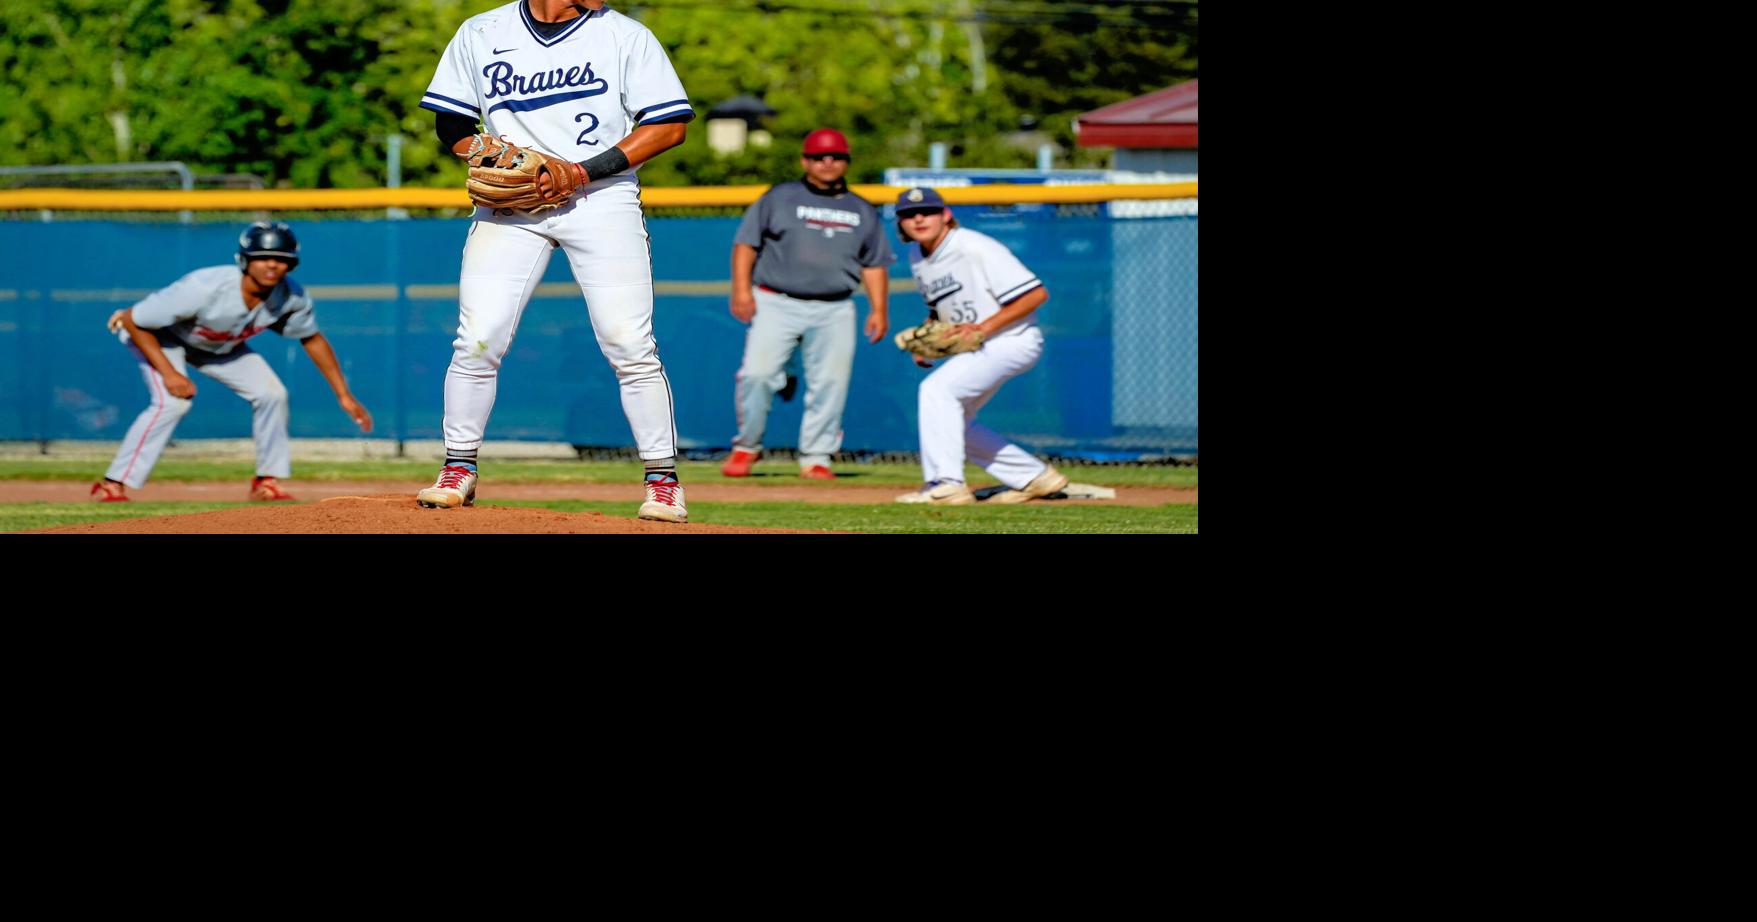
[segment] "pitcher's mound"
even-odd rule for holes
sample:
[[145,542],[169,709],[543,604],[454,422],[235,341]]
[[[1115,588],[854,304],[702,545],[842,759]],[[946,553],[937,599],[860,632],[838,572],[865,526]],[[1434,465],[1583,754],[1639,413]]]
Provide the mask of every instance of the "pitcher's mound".
[[678,524],[608,516],[593,512],[567,513],[544,509],[477,506],[454,509],[427,509],[418,506],[412,495],[405,494],[336,497],[315,503],[291,505],[266,505],[191,514],[125,520],[42,529],[39,533],[112,534],[693,534],[818,533],[808,531],[705,524]]

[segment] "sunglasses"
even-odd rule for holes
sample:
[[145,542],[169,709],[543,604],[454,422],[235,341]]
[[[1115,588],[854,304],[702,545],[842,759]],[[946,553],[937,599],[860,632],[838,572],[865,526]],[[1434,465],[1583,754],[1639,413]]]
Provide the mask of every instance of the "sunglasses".
[[899,218],[908,218],[920,215],[938,215],[943,213],[944,209],[940,207],[933,207],[929,208],[915,208],[898,212]]
[[818,155],[805,155],[805,159],[820,162],[827,160],[832,160],[842,162],[846,162],[850,160],[849,155],[838,153],[827,153]]

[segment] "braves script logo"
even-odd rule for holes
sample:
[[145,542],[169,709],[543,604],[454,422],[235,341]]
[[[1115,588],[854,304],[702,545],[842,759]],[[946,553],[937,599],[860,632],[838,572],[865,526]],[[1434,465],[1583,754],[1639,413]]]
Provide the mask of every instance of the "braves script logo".
[[921,290],[924,298],[930,306],[934,305],[945,298],[962,290],[962,285],[952,274],[937,279],[929,280]]
[[489,113],[503,108],[519,111],[541,108],[561,102],[604,94],[608,88],[607,81],[596,76],[589,62],[584,65],[538,72],[527,76],[518,74],[510,62],[496,61],[483,68],[482,72],[487,81],[486,98],[518,96],[527,97],[566,87],[585,87],[581,90],[536,98],[508,99],[490,107]]
[[801,205],[796,208],[796,217],[804,222],[807,227],[822,230],[827,238],[839,233],[850,233],[861,224],[859,213],[840,210]]

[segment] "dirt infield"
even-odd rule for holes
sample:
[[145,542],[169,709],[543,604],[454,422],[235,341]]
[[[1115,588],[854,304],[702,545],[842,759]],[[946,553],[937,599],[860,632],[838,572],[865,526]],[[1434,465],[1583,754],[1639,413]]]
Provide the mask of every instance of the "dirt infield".
[[[301,502],[260,504],[210,512],[142,518],[41,529],[38,534],[802,534],[812,531],[720,525],[660,523],[633,518],[642,498],[639,489],[622,484],[537,483],[496,485],[479,497],[484,501],[569,499],[626,502],[628,517],[595,513],[567,513],[543,509],[480,506],[451,510],[422,509],[413,500],[419,486],[400,482],[286,482]],[[751,483],[709,483],[686,484],[688,500],[709,502],[888,503],[907,487],[819,485],[758,486]],[[138,501],[243,502],[246,490],[237,482],[217,483],[155,483],[129,493]],[[0,503],[72,503],[88,501],[89,484],[77,481],[0,481]],[[1144,506],[1197,502],[1197,490],[1156,487],[1121,487],[1115,500],[1054,500],[1058,503]]]
[[46,534],[681,534],[803,534],[807,531],[700,524],[673,524],[602,515],[594,512],[566,513],[543,509],[480,506],[448,510],[423,509],[407,494],[339,497],[308,503],[260,505],[203,513],[154,517],[43,529],[31,533]]
[[[785,502],[875,504],[889,503],[908,486],[852,486],[832,482],[768,486],[746,483],[698,481],[685,484],[687,501],[714,502]],[[631,517],[643,499],[639,485],[562,483],[488,483],[478,492],[482,501],[572,499],[598,501],[627,501]],[[137,500],[214,502],[245,501],[247,490],[243,482],[155,482],[128,493]],[[282,483],[301,501],[396,494],[410,496],[428,484],[395,481],[333,482],[287,480]],[[69,503],[89,500],[89,482],[9,480],[0,482],[0,503],[38,502]],[[1118,487],[1115,500],[1054,500],[1058,503],[1145,506],[1198,502],[1197,488]]]

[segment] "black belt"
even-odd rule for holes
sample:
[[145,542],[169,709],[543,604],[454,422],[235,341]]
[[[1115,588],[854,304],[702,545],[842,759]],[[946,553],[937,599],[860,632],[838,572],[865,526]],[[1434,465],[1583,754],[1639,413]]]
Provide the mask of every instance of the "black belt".
[[846,300],[850,297],[851,292],[845,292],[839,295],[829,296],[798,295],[776,290],[762,285],[756,285],[757,289],[765,292],[783,295],[797,300],[818,301],[832,302]]

